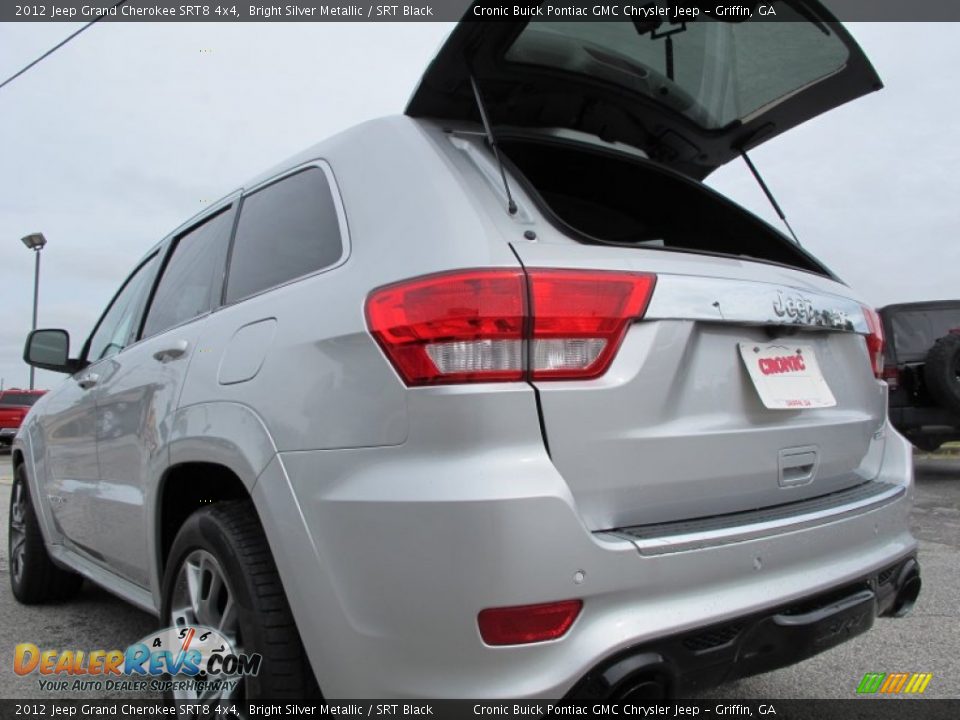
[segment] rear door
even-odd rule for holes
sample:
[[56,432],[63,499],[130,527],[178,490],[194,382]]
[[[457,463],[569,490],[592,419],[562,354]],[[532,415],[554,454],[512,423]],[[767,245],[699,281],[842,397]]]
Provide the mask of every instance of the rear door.
[[412,116],[480,122],[471,78],[475,80],[494,127],[568,128],[642,149],[649,157],[698,179],[752,147],[841,104],[882,87],[880,79],[856,42],[821,3],[814,0],[775,0],[766,6],[776,13],[744,22],[743,17],[721,18],[703,13],[695,19],[632,16],[615,22],[525,21],[470,22],[476,17],[470,8],[426,71],[405,112]]
[[170,419],[176,408],[186,372],[197,347],[208,314],[220,302],[228,247],[234,219],[233,204],[228,204],[174,236],[144,320],[138,343],[108,359],[102,371],[96,401],[100,479],[96,512],[99,529],[96,548],[112,568],[130,580],[144,587],[148,585],[148,569],[145,505],[148,480],[159,477],[167,466],[166,442]]
[[[538,242],[514,245],[526,268],[582,268],[656,273],[656,284],[643,319],[631,325],[610,368],[600,378],[580,381],[536,381],[544,429],[552,460],[568,484],[587,525],[596,530],[733,513],[797,501],[846,489],[877,476],[886,411],[884,387],[873,374],[865,340],[868,328],[863,309],[840,283],[804,272],[762,264],[652,250],[582,245],[545,232]],[[763,352],[774,360],[802,354],[809,369],[815,363],[836,404],[821,407],[768,407],[747,368],[755,353]],[[792,376],[790,362],[764,363],[771,376]]]
[[[884,387],[874,375],[867,345],[868,315],[845,286],[827,277],[751,260],[748,254],[713,255],[577,243],[556,224],[538,222],[535,241],[513,243],[525,268],[632,271],[657,275],[652,297],[642,318],[631,324],[608,370],[591,379],[535,380],[544,432],[552,460],[570,487],[587,527],[599,530],[740,512],[798,501],[852,487],[878,476],[886,411]],[[882,85],[858,44],[817,0],[774,0],[772,21],[719,18],[702,13],[697,19],[631,17],[615,22],[554,22],[550,20],[460,23],[428,69],[406,110],[410,116],[479,123],[478,94],[496,136],[522,128],[575,131],[636,148],[658,163],[697,180],[760,143]],[[567,362],[567,356],[551,357],[554,348],[602,349],[604,340],[579,334],[567,345],[546,343],[531,352],[530,364]],[[590,313],[589,292],[579,298],[550,297],[551,308],[564,308],[577,318]],[[538,292],[531,292],[536,327]],[[598,279],[596,297],[606,294]],[[590,322],[606,319],[598,310]],[[573,163],[564,171],[583,172]]]

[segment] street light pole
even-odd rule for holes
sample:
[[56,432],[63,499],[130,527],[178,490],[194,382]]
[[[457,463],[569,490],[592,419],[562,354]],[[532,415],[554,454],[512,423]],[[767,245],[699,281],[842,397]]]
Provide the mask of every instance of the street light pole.
[[[33,233],[22,238],[21,240],[27,248],[35,251],[35,270],[32,321],[32,331],[37,329],[38,301],[40,266],[40,252],[46,244],[46,240],[42,233]],[[30,381],[29,388],[33,391],[35,384],[35,370],[33,366],[30,367]]]

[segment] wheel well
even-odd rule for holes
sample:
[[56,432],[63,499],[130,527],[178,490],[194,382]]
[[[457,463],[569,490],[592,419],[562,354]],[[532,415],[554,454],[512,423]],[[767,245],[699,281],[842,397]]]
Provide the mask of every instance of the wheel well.
[[159,531],[159,565],[161,577],[165,569],[168,554],[179,529],[190,515],[200,507],[223,501],[249,498],[249,493],[240,478],[229,469],[219,464],[197,462],[182,464],[169,469],[164,477],[160,493],[158,525]]

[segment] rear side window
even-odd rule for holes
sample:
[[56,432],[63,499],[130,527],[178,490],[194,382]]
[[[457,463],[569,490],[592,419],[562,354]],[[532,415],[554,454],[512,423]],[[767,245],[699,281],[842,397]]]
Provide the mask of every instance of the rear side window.
[[184,234],[177,241],[157,287],[143,330],[143,337],[148,337],[210,311],[217,302],[221,291],[233,216],[228,208]]
[[344,252],[337,210],[326,174],[320,168],[310,168],[280,180],[245,197],[242,205],[229,268],[226,302],[233,302],[322,269],[337,262]]

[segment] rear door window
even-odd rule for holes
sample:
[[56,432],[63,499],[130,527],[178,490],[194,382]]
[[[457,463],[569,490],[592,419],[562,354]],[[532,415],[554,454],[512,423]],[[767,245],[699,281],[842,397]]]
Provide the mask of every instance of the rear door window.
[[246,196],[243,201],[231,256],[225,302],[234,302],[317,271],[334,264],[342,258],[344,247],[338,211],[326,173],[318,167],[311,167],[284,178]]
[[86,359],[92,363],[120,352],[134,339],[150,289],[154,281],[159,256],[155,253],[138,267],[125,283],[101,319],[88,342]]
[[210,311],[218,302],[222,289],[226,260],[234,214],[227,208],[182,235],[178,238],[159,282],[144,325],[143,337],[151,336]]

